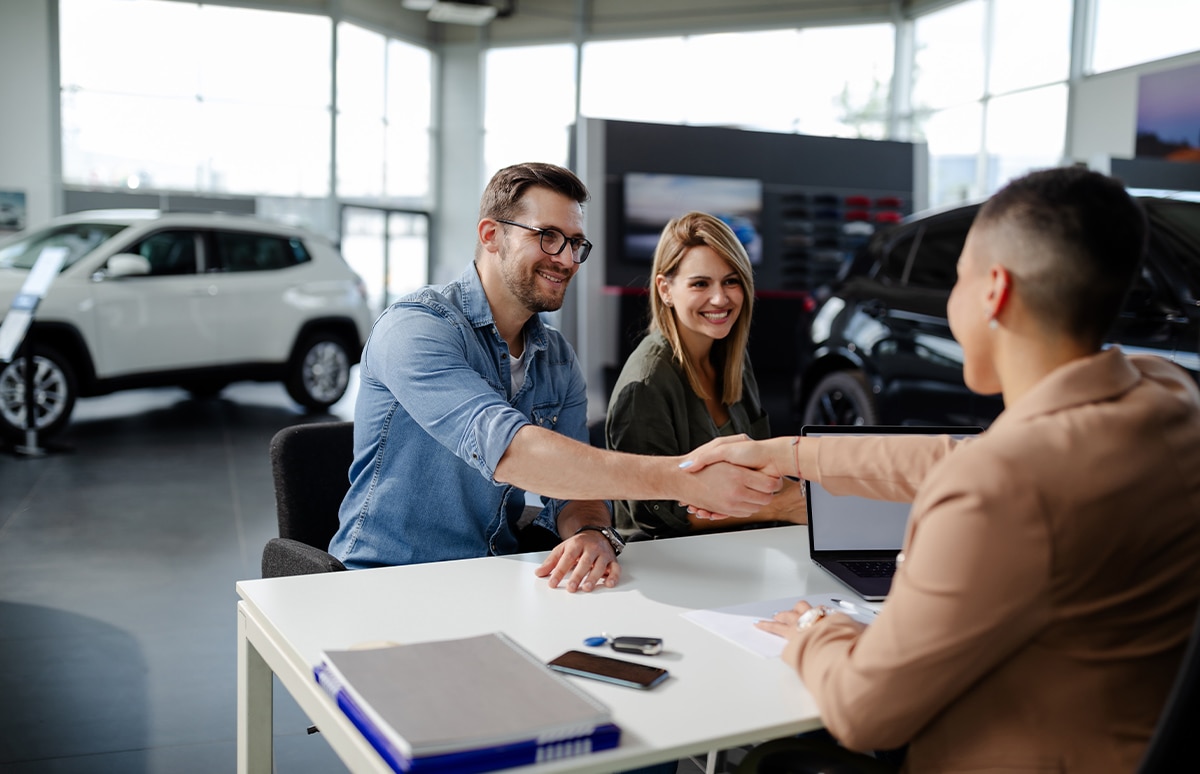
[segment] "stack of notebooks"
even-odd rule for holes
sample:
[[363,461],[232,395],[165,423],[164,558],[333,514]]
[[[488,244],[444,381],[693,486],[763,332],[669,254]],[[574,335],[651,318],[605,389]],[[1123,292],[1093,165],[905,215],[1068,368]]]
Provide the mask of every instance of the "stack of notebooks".
[[314,670],[318,683],[335,699],[339,707],[394,770],[408,774],[487,771],[574,756],[615,747],[621,734],[606,707],[555,673],[506,636],[498,633],[467,638],[376,648],[326,651]]

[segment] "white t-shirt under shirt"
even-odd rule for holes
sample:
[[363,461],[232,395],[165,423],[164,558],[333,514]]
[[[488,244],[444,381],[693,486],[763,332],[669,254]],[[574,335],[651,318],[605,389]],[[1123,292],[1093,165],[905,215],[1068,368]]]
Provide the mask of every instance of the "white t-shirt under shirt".
[[517,357],[509,356],[510,364],[510,379],[511,395],[514,396],[519,392],[525,381],[524,362],[524,356],[525,352],[523,352],[521,357]]

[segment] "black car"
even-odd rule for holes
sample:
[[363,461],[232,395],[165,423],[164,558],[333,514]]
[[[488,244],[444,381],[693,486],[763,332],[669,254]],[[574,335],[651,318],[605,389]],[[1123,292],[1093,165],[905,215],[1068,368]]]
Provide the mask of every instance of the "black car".
[[[804,424],[910,424],[987,426],[1003,408],[1000,396],[978,396],[966,388],[962,376],[962,349],[950,334],[945,307],[956,276],[956,263],[980,203],[912,216],[893,228],[878,232],[854,258],[818,308],[801,343],[793,400],[798,420]],[[1108,339],[1128,353],[1154,353],[1185,367],[1200,383],[1200,202],[1140,196],[1151,225],[1149,250],[1141,275]]]

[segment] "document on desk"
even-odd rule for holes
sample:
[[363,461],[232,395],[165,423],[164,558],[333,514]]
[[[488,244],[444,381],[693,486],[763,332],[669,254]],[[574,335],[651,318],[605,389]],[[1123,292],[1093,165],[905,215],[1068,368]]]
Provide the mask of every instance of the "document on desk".
[[701,609],[688,611],[681,614],[686,619],[764,658],[775,658],[781,655],[785,642],[783,638],[758,629],[755,622],[772,618],[775,613],[793,608],[797,602],[803,600],[814,606],[823,605],[836,609],[863,623],[870,624],[877,612],[877,607],[861,601],[848,599],[845,594],[828,594],[800,596],[753,602],[714,609]]

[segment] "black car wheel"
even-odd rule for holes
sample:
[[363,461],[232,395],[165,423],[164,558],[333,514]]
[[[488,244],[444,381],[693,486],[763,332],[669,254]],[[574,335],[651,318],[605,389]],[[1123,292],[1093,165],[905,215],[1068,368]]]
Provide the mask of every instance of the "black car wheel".
[[77,388],[74,372],[67,360],[53,349],[35,346],[33,362],[32,400],[27,396],[25,373],[26,359],[20,357],[0,367],[0,435],[14,442],[24,440],[27,429],[26,409],[32,404],[35,428],[41,438],[57,435],[68,424],[77,396]]
[[803,419],[804,425],[873,425],[878,423],[878,414],[874,399],[867,385],[865,376],[860,371],[836,371],[823,377],[812,392],[806,404]]
[[300,405],[313,410],[323,410],[335,403],[343,396],[349,383],[351,359],[344,341],[340,337],[330,334],[318,334],[307,339],[298,349],[289,367],[289,371],[285,386],[290,396]]

